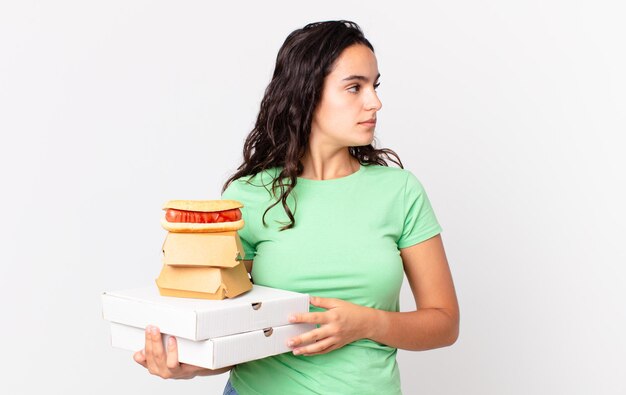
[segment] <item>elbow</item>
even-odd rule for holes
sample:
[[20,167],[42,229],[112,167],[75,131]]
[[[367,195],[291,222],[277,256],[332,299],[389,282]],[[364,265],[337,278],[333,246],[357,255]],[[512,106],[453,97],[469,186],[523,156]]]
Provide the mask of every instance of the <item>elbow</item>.
[[453,311],[455,312],[447,312],[446,314],[448,318],[448,323],[446,332],[446,336],[444,336],[444,342],[443,347],[452,346],[458,340],[460,328],[460,322],[458,310]]
[[459,334],[458,327],[456,328],[452,328],[442,333],[438,340],[438,343],[432,348],[442,348],[449,347],[456,343],[458,339]]
[[451,346],[457,342],[459,335],[459,329],[458,320],[456,324],[452,329],[448,337],[447,342],[445,346]]

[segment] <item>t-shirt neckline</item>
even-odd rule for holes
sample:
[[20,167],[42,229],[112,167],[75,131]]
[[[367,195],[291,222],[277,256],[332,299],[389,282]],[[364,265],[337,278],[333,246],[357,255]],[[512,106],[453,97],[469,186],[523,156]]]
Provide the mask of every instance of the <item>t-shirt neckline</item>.
[[351,174],[341,177],[331,179],[323,180],[317,180],[297,177],[297,182],[299,183],[314,184],[319,185],[324,184],[335,183],[344,181],[348,181],[355,178],[363,172],[366,166],[359,164],[359,169]]

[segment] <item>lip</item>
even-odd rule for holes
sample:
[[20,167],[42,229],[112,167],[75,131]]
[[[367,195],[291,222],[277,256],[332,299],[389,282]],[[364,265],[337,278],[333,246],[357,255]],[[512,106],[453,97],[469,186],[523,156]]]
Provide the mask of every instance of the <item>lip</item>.
[[368,126],[371,126],[376,125],[376,119],[372,119],[362,122],[358,123],[360,124]]

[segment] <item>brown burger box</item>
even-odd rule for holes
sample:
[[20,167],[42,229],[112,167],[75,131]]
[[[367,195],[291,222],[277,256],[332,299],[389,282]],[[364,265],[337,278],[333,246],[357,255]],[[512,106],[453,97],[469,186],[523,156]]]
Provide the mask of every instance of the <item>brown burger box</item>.
[[179,297],[209,299],[217,299],[232,298],[250,290],[252,286],[243,262],[244,253],[241,241],[236,231],[215,233],[177,233],[169,232],[163,245],[163,266],[160,274],[156,281],[161,295]]
[[252,289],[252,284],[249,279],[245,268],[243,262],[239,262],[237,265],[231,268],[227,267],[185,267],[164,265],[156,282],[161,295],[188,298],[210,299],[215,300],[227,298],[232,298],[242,294]]
[[163,256],[163,264],[180,267],[220,267],[231,268],[237,266],[245,255],[241,241],[236,231],[229,232],[209,233],[178,233],[168,232],[162,248]]

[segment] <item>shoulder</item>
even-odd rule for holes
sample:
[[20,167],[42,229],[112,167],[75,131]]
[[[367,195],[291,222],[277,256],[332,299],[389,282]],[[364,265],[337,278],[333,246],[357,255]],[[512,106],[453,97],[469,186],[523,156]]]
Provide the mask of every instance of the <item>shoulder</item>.
[[372,175],[376,176],[399,177],[401,178],[405,174],[409,172],[408,170],[397,167],[386,166],[374,164],[366,164],[368,165],[363,165],[366,170],[366,173]]
[[370,181],[380,183],[387,187],[394,186],[394,189],[401,188],[403,189],[407,187],[414,188],[421,188],[421,184],[417,177],[409,170],[396,167],[377,165],[367,165],[365,168],[365,174],[369,179]]
[[222,195],[222,199],[245,200],[251,199],[255,196],[266,196],[271,195],[271,185],[273,180],[279,173],[279,168],[270,168],[262,171],[256,174],[244,176],[234,180],[230,183]]

